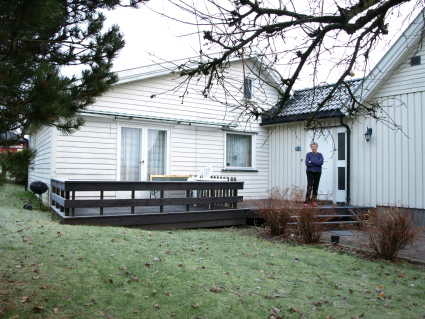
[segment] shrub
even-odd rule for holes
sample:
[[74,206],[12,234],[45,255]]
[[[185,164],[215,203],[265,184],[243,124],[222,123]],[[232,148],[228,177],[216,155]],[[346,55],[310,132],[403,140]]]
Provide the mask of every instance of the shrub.
[[263,209],[259,209],[260,216],[264,219],[266,224],[270,229],[270,234],[273,236],[287,236],[288,223],[291,218],[287,210],[283,208],[279,209],[280,208],[265,208]]
[[300,193],[298,189],[290,189],[288,188],[281,191],[277,189],[273,189],[270,193],[270,197],[262,201],[257,205],[258,207],[259,214],[264,220],[267,227],[268,225],[271,236],[282,236],[286,237],[288,234],[288,224],[291,220],[291,216],[295,207],[300,204],[297,201]]
[[377,255],[385,259],[392,260],[397,256],[400,250],[413,243],[417,239],[420,232],[420,228],[414,225],[411,212],[398,208],[383,208],[385,209],[371,211],[369,214],[369,218],[366,224],[366,229],[368,233],[370,246],[375,251]]
[[302,208],[298,210],[296,218],[297,223],[296,226],[296,233],[298,241],[308,244],[316,243],[320,242],[321,237],[324,230],[324,226],[317,221],[319,221],[316,215],[316,210],[309,208]]
[[11,177],[17,184],[21,184],[26,185],[28,180],[28,169],[32,160],[34,157],[35,153],[29,149],[25,149],[18,152],[9,152],[0,154],[0,166],[2,167],[2,171],[3,177]]

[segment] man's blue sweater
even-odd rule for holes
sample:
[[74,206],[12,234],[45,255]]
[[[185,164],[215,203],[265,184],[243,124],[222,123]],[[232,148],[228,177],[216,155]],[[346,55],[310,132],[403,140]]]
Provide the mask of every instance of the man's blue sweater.
[[305,163],[307,167],[307,171],[317,172],[321,172],[322,167],[323,163],[323,157],[321,153],[317,152],[309,152],[308,154],[307,152]]

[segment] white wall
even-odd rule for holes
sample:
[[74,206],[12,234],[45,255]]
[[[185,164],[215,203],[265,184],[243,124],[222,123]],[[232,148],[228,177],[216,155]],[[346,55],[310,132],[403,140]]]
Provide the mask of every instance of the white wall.
[[[369,101],[377,101],[383,106],[383,110],[380,121],[361,118],[355,121],[352,126],[353,135],[352,156],[352,196],[353,204],[364,205],[387,205],[414,208],[425,208],[425,171],[424,167],[425,145],[425,108],[425,55],[424,40],[404,57],[400,64],[394,69],[380,87],[376,89]],[[363,135],[367,127],[372,128],[373,132],[372,140],[367,143],[364,139]],[[410,66],[410,58],[416,55],[421,56],[422,65]],[[395,129],[385,122],[395,123],[401,129]]]
[[[401,125],[401,130],[394,130],[383,122],[370,119],[358,119],[352,126],[352,204],[376,206],[374,205],[396,206],[414,208],[425,208],[425,171],[424,167],[425,145],[425,131],[424,127],[425,117],[425,91],[393,96],[389,98],[380,98],[385,110],[392,120]],[[370,142],[366,142],[363,136],[367,127],[372,128],[373,134]]]
[[[223,172],[225,160],[225,132],[220,127],[173,124],[165,122],[148,122],[135,118],[131,120],[117,119],[111,116],[105,117],[87,116],[85,125],[75,133],[70,135],[57,134],[55,176],[63,179],[82,180],[118,180],[119,151],[118,144],[120,125],[142,126],[147,125],[168,128],[170,135],[169,174],[196,174],[204,167],[213,167],[213,174],[236,176],[238,180],[245,181],[245,189],[241,194],[247,198],[262,198],[267,197],[269,169],[268,153],[269,147],[266,130],[260,127],[257,122],[240,118],[240,111],[222,104],[224,97],[222,89],[217,88],[213,94],[219,101],[204,98],[201,94],[203,83],[193,81],[189,87],[189,93],[182,102],[181,95],[184,88],[174,91],[170,90],[183,80],[176,75],[168,75],[115,86],[99,98],[88,109],[92,110],[182,119],[237,124],[236,130],[252,132],[255,140],[255,160],[257,172]],[[242,98],[243,69],[241,64],[235,64],[228,73],[229,90],[237,100]],[[272,105],[277,101],[277,93],[268,86],[259,85],[258,80],[254,92],[255,100],[265,107]],[[156,98],[151,98],[151,94],[157,94]]]
[[[55,142],[55,129],[51,127],[43,127],[33,134],[30,138],[29,145],[30,149],[35,150],[36,152],[35,156],[30,166],[28,174],[28,182],[29,184],[34,181],[41,181],[50,186],[50,179],[53,173],[54,165],[53,151]],[[43,201],[47,201],[47,200],[48,194],[43,195]]]
[[[310,151],[307,147],[307,131],[305,128],[306,122],[290,122],[292,123],[279,124],[267,126],[270,138],[270,149],[269,153],[270,163],[270,180],[269,189],[278,189],[282,191],[289,188],[301,188],[303,191],[306,187],[306,174],[305,157],[306,153]],[[323,126],[332,126],[339,125],[339,120],[336,119],[322,120]],[[295,151],[296,146],[301,146],[301,151]],[[320,152],[320,144],[319,149]]]

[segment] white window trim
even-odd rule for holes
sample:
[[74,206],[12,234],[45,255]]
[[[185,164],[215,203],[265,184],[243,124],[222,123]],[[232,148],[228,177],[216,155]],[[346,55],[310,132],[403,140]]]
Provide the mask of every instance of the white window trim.
[[117,133],[116,147],[117,151],[116,156],[117,156],[116,161],[117,165],[116,170],[116,180],[119,181],[121,180],[121,135],[122,127],[135,128],[142,130],[142,137],[141,160],[145,162],[145,167],[141,171],[140,181],[147,181],[147,169],[148,151],[147,147],[142,147],[148,145],[148,130],[150,129],[163,130],[167,132],[167,136],[166,141],[167,145],[166,150],[166,161],[165,174],[169,174],[171,165],[171,127],[162,125],[154,125],[151,123],[147,124],[143,123],[132,123],[121,121],[117,121],[117,127],[116,125]]
[[[234,131],[230,132],[224,132],[224,148],[223,171],[251,171],[255,172],[257,171],[256,166],[256,134],[244,132]],[[251,136],[251,167],[247,167],[227,166],[227,136],[228,134],[237,135],[242,135]]]

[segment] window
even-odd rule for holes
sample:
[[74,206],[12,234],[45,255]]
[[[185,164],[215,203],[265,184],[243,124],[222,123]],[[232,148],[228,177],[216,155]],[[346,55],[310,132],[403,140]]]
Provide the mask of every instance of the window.
[[252,97],[252,82],[253,82],[251,78],[245,77],[244,80],[244,88],[243,86],[244,92],[244,98],[247,99],[251,99]]
[[153,129],[149,129],[148,134],[148,178],[152,175],[165,174],[166,168],[166,131],[162,130]]
[[232,134],[227,134],[226,137],[226,167],[247,168],[252,168],[252,135]]

